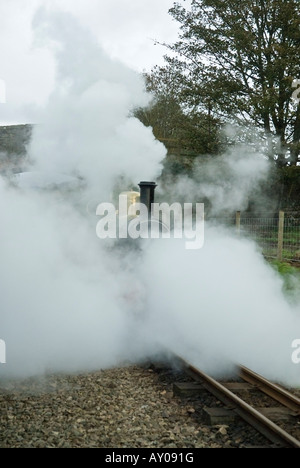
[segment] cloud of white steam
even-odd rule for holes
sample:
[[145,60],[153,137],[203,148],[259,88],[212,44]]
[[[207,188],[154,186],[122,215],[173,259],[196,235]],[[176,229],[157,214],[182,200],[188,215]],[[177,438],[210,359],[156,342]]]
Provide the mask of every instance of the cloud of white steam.
[[[7,365],[0,365],[0,375],[26,376],[51,371],[82,371],[119,364],[127,359],[138,360],[160,349],[160,343],[193,358],[200,353],[196,363],[206,370],[221,374],[231,361],[240,362],[279,380],[299,384],[299,366],[291,363],[292,341],[300,336],[299,311],[288,304],[281,292],[282,282],[265,262],[253,243],[235,238],[226,231],[206,228],[204,247],[197,251],[184,250],[184,240],[166,240],[147,242],[143,249],[128,251],[121,245],[108,245],[96,237],[97,218],[75,208],[72,191],[65,194],[39,190],[17,190],[0,179],[0,210],[2,225],[0,232],[0,299],[1,303],[0,338],[6,342]],[[145,104],[148,99],[143,90],[143,83],[135,73],[106,56],[92,37],[70,15],[40,10],[35,20],[35,30],[40,44],[51,47],[57,59],[57,84],[34,132],[30,152],[36,170],[82,177],[86,184],[86,197],[96,197],[99,203],[106,201],[116,179],[121,175],[135,184],[144,179],[155,179],[165,152],[164,146],[155,141],[151,131],[129,116],[132,107]],[[188,191],[185,179],[171,193],[175,203],[181,194],[189,202],[202,196],[208,197],[216,211],[224,208],[241,209],[251,191],[268,172],[268,166],[263,158],[244,148],[239,158],[234,151],[217,160],[217,164],[199,167],[198,182],[193,182]]]
[[44,9],[40,9],[35,18],[36,44],[46,44],[53,49],[57,63],[57,82],[48,104],[41,116],[41,124],[35,128],[30,153],[38,169],[45,171],[58,171],[84,177],[88,187],[102,197],[110,190],[116,176],[120,174],[130,178],[135,182],[141,179],[157,177],[160,171],[159,164],[165,155],[165,147],[155,140],[151,131],[145,127],[135,118],[129,118],[129,113],[134,107],[146,105],[150,97],[144,92],[144,85],[141,76],[124,65],[113,60],[106,55],[90,32],[82,28],[78,21],[67,13],[48,12]]
[[258,205],[260,200],[260,189],[261,183],[266,181],[269,175],[271,166],[264,154],[259,152],[255,147],[245,144],[237,144],[229,149],[227,152],[219,156],[211,156],[207,158],[203,157],[199,163],[195,162],[193,173],[193,178],[185,177],[180,177],[170,190],[167,186],[166,191],[171,198],[176,198],[182,200],[191,199],[197,201],[209,201],[210,205],[210,214],[219,216],[223,214],[246,210],[248,207],[250,197],[254,198]]
[[149,319],[152,325],[151,332],[155,339],[195,363],[200,369],[218,375],[225,375],[234,368],[234,364],[241,363],[277,381],[286,382],[292,385],[300,385],[300,368],[292,362],[292,342],[300,333],[300,319],[299,304],[292,308],[283,297],[281,280],[264,260],[254,243],[247,240],[235,238],[232,234],[221,228],[206,228],[206,238],[204,247],[197,251],[188,251],[184,249],[181,240],[161,241],[151,245],[145,252],[145,261],[140,271],[148,287],[148,301]]
[[29,196],[6,187],[1,181],[0,190],[0,211],[4,228],[0,232],[1,268],[1,335],[5,340],[7,348],[7,365],[1,367],[0,371],[12,375],[29,375],[50,370],[77,370],[83,368],[91,368],[100,362],[104,365],[111,365],[118,359],[126,325],[124,316],[117,301],[118,293],[116,283],[109,272],[109,263],[104,253],[97,244],[95,237],[88,227],[84,218],[80,218],[67,204],[57,203],[50,196],[38,194]]
[[[132,302],[131,262],[126,263],[124,255],[117,257],[113,251],[109,254],[96,235],[97,218],[86,212],[85,205],[76,211],[74,201],[95,199],[98,203],[108,201],[116,179],[121,176],[135,184],[144,179],[151,179],[160,173],[160,163],[165,154],[165,147],[155,140],[151,131],[130,115],[132,108],[146,104],[149,98],[144,91],[144,83],[138,74],[106,56],[91,35],[69,14],[49,12],[41,8],[35,18],[36,43],[54,51],[57,63],[56,86],[45,109],[41,112],[39,124],[35,127],[29,152],[33,170],[20,179],[21,190],[10,188],[1,180],[0,187],[0,209],[3,226],[0,236],[1,268],[1,300],[0,335],[7,347],[7,364],[0,366],[1,375],[29,375],[49,370],[79,370],[111,365],[125,359],[130,353],[131,331],[133,327],[131,317],[136,307]],[[59,191],[52,192],[40,190],[53,182],[70,181],[70,176],[79,176],[85,183],[64,195]],[[31,183],[36,190],[28,189]]]

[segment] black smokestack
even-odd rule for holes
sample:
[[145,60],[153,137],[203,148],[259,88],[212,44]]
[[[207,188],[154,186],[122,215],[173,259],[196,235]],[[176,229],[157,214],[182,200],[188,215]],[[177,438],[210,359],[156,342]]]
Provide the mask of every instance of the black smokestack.
[[140,203],[141,203],[147,206],[149,217],[151,216],[151,204],[154,203],[154,195],[155,189],[158,185],[154,182],[147,182],[143,181],[142,183],[141,181],[139,185],[140,189]]

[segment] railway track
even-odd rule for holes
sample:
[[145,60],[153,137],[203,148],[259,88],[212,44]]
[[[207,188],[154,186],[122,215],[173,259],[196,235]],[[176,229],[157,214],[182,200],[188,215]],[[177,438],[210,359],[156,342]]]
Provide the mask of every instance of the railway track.
[[275,412],[280,413],[287,419],[289,419],[291,425],[295,428],[297,433],[300,433],[300,399],[296,396],[285,389],[271,382],[262,376],[243,366],[238,366],[238,378],[239,382],[245,382],[242,385],[246,386],[249,394],[249,389],[261,392],[271,398],[273,402],[281,405],[275,407],[257,408],[240,396],[235,391],[238,387],[237,383],[231,382],[220,382],[195,367],[180,357],[176,356],[176,361],[184,371],[188,375],[203,388],[212,394],[225,405],[231,411],[240,417],[252,426],[277,447],[294,448],[300,448],[300,440],[293,435],[280,425],[273,421],[269,415]]

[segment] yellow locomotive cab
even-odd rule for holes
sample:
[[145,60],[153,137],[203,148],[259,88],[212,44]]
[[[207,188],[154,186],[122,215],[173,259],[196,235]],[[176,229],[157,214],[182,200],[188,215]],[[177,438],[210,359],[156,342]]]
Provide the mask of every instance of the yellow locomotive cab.
[[[127,213],[128,211],[130,206],[140,202],[140,192],[135,191],[131,190],[133,191],[125,191],[120,193],[120,196],[126,196],[127,198]],[[118,215],[118,212],[117,213]]]

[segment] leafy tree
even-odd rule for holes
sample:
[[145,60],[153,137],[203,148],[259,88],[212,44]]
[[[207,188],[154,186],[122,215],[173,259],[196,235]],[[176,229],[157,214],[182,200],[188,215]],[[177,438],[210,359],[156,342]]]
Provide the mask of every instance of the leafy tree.
[[242,124],[250,124],[262,128],[269,142],[269,157],[275,159],[279,167],[298,164],[300,151],[300,103],[293,98],[293,80],[300,77],[300,0],[192,0],[190,9],[184,7],[182,3],[175,3],[169,12],[180,24],[180,32],[179,39],[175,44],[167,45],[170,54],[165,56],[166,66],[154,68],[149,78],[156,89],[172,91],[173,95],[180,104],[185,113],[191,115],[209,115],[211,119],[227,121],[234,120]]
[[300,167],[290,166],[292,167],[285,167],[280,170],[278,174],[278,181],[277,190],[280,186],[280,208],[286,210],[293,210],[297,212],[299,217],[300,199]]
[[169,83],[165,82],[156,76],[149,76],[145,75],[147,91],[151,92],[153,96],[153,100],[148,107],[135,109],[133,113],[144,125],[152,127],[153,133],[156,138],[164,143],[168,151],[168,157],[164,163],[165,170],[164,173],[169,173],[178,174],[183,172],[189,174],[192,170],[195,157],[205,154],[216,154],[222,146],[223,140],[220,130],[220,124],[219,120],[200,109],[191,110],[187,112],[184,106],[180,103],[176,94],[176,87],[172,81]]
[[170,152],[183,150],[189,152],[197,154],[216,153],[218,149],[218,141],[217,136],[218,128],[216,120],[207,118],[205,114],[201,113],[193,114],[194,113],[185,114],[180,105],[171,95],[160,96],[155,99],[149,107],[145,108],[139,108],[134,111],[134,114],[144,125],[152,127],[155,137],[164,143]]

